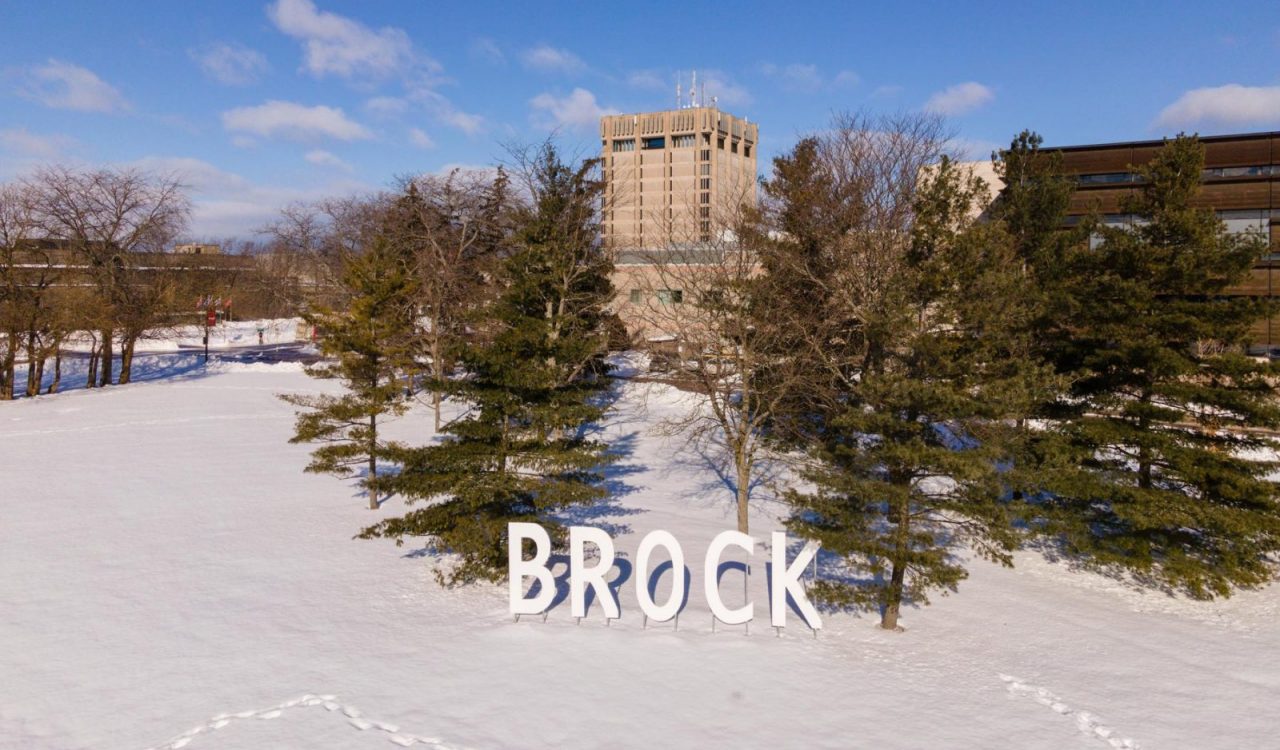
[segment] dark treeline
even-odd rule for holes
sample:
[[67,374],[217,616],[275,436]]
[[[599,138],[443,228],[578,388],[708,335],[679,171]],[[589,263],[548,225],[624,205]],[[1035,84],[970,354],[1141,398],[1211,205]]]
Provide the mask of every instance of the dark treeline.
[[[1172,138],[1149,164],[1133,166],[1143,181],[1126,210],[1139,219],[1127,229],[1105,226],[1097,215],[1068,227],[1064,219],[1073,185],[1035,134],[1024,131],[993,159],[1004,187],[996,194],[948,155],[944,124],[933,116],[845,116],[775,159],[760,202],[730,207],[718,264],[702,251],[697,266],[655,260],[660,284],[681,277],[691,293],[679,313],[685,373],[710,404],[689,429],[717,426],[741,484],[752,484],[759,450],[791,458],[807,489],[783,489],[791,531],[822,542],[831,570],[815,593],[831,606],[873,609],[885,628],[896,628],[903,607],[958,588],[967,551],[1008,566],[1022,547],[1165,590],[1208,598],[1270,581],[1280,538],[1272,443],[1255,429],[1280,427],[1272,365],[1244,355],[1248,327],[1266,311],[1259,301],[1227,294],[1266,249],[1262,237],[1230,234],[1210,210],[1194,207],[1204,153],[1195,137]],[[423,537],[454,562],[438,574],[448,584],[503,577],[507,521],[539,521],[563,542],[557,512],[604,498],[600,469],[607,452],[585,429],[603,416],[604,356],[615,336],[613,268],[597,226],[603,201],[598,162],[567,163],[549,146],[527,153],[512,170],[406,180],[397,194],[324,208],[330,222],[295,212],[281,220],[280,238],[330,247],[333,297],[309,306],[330,359],[312,373],[344,381],[344,395],[290,399],[303,407],[295,440],[321,442],[310,470],[361,474],[372,508],[391,494],[408,501],[408,511],[365,528],[362,537]],[[403,411],[414,394],[429,395],[443,439],[417,446],[382,439],[379,420]],[[745,531],[747,492],[740,489],[738,523]],[[442,399],[461,416],[441,419]]]

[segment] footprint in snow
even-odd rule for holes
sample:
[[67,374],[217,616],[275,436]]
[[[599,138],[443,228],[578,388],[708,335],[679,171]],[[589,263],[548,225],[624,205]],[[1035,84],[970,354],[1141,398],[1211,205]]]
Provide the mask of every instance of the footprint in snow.
[[440,738],[427,736],[401,733],[398,725],[364,718],[363,714],[358,708],[340,703],[336,695],[328,694],[319,695],[307,694],[269,708],[231,713],[219,713],[205,723],[192,728],[170,740],[148,750],[179,750],[188,746],[198,735],[223,729],[236,721],[254,718],[264,720],[280,718],[289,709],[321,706],[328,712],[340,712],[350,726],[360,731],[372,731],[385,733],[393,744],[403,747],[418,745],[435,747],[445,750],[449,749]]
[[1073,709],[1053,693],[1045,688],[1028,684],[1017,678],[1006,674],[999,674],[1000,679],[1006,683],[1006,688],[1011,696],[1032,698],[1036,702],[1049,708],[1060,715],[1073,717],[1079,731],[1106,742],[1110,746],[1119,750],[1135,750],[1140,747],[1135,740],[1116,735],[1115,730],[1100,723],[1096,716],[1087,711]]

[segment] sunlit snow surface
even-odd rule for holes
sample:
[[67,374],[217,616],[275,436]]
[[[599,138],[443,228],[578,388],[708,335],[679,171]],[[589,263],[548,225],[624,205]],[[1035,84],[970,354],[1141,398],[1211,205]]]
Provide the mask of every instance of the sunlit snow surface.
[[[185,354],[173,354],[175,367],[158,366],[155,379],[123,387],[0,403],[0,748],[253,750],[436,746],[460,748],[1107,748],[1231,748],[1280,746],[1275,710],[1280,691],[1280,588],[1245,594],[1222,604],[1189,603],[1067,570],[1022,553],[1014,571],[975,561],[959,593],[905,613],[906,633],[883,633],[869,614],[825,613],[825,628],[816,639],[795,616],[781,638],[769,627],[762,543],[750,579],[758,617],[751,628],[713,628],[701,591],[703,553],[713,534],[733,526],[730,494],[694,450],[650,432],[650,426],[684,408],[681,395],[661,385],[626,383],[605,433],[622,454],[609,475],[617,500],[580,521],[610,528],[628,558],[648,529],[670,529],[684,545],[693,584],[680,624],[643,627],[631,579],[620,586],[623,618],[606,627],[597,604],[579,626],[560,602],[546,619],[507,617],[504,587],[439,588],[422,545],[351,540],[361,526],[403,510],[399,500],[370,512],[350,482],[302,473],[309,447],[289,445],[293,410],[275,394],[331,388],[308,379],[296,364],[176,364]],[[431,412],[420,407],[392,427],[396,437],[423,442],[430,435]],[[777,527],[778,507],[762,502],[751,519],[758,540]],[[728,604],[741,596],[741,573],[730,573],[724,588]]]

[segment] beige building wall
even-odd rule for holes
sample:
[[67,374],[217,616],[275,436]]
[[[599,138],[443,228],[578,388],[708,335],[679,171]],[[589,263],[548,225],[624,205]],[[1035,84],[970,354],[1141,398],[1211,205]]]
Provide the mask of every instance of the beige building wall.
[[757,125],[712,107],[698,107],[657,112],[606,116],[600,120],[604,179],[603,234],[606,245],[617,250],[649,249],[711,242],[722,227],[723,206],[755,201]]
[[702,256],[733,240],[726,231],[742,204],[756,204],[758,126],[714,107],[691,107],[659,112],[606,116],[601,119],[602,165],[605,186],[602,213],[602,236],[607,247],[614,251],[617,268],[613,281],[618,295],[613,306],[632,333],[643,339],[660,340],[670,337],[677,326],[672,325],[685,306],[693,304],[690,293],[660,273],[654,257],[662,256],[665,262],[697,267]]

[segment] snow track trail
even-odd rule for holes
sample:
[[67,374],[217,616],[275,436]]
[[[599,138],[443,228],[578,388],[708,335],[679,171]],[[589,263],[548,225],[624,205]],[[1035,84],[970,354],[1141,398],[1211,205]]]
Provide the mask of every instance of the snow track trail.
[[1026,683],[1015,677],[1005,674],[999,674],[1000,679],[1006,683],[1007,689],[1012,696],[1027,697],[1063,716],[1074,718],[1077,727],[1084,734],[1091,735],[1117,749],[1135,749],[1141,747],[1135,740],[1117,735],[1114,729],[1099,723],[1097,717],[1087,711],[1074,709],[1063,702],[1058,696],[1046,689]]
[[219,714],[163,743],[151,747],[146,750],[179,750],[188,746],[200,736],[223,729],[237,722],[253,720],[270,720],[279,718],[292,709],[320,707],[335,717],[342,719],[355,730],[385,733],[391,743],[403,747],[422,745],[435,747],[441,750],[467,750],[459,746],[447,744],[439,738],[402,732],[397,725],[367,718],[360,709],[340,703],[336,695],[328,694],[323,695],[307,694],[271,707],[261,709]]

